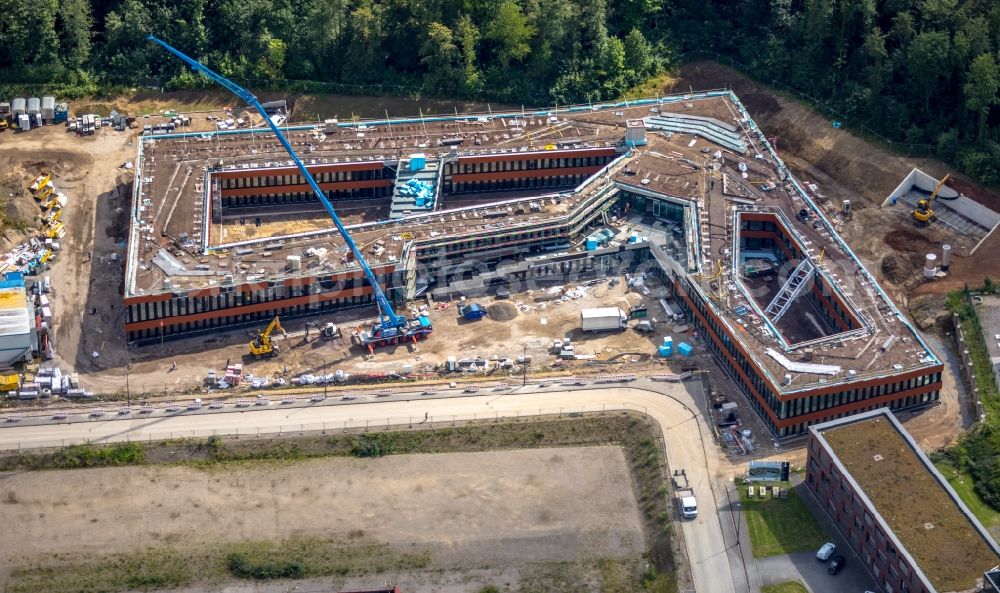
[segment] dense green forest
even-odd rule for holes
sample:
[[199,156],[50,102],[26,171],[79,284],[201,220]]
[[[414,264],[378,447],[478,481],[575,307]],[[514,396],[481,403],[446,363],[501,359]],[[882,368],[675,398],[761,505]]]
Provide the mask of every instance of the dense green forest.
[[850,125],[866,125],[894,141],[921,144],[985,182],[1000,183],[1000,106],[1000,3],[990,0],[227,0],[2,0],[0,80],[9,83],[55,83],[71,94],[158,78],[166,88],[194,88],[207,84],[181,67],[181,63],[144,41],[146,33],[154,33],[230,77],[260,87],[286,85],[285,79],[331,83],[334,92],[415,92],[533,104],[580,102],[612,98],[679,60],[716,52],[740,63],[759,79],[777,80],[836,108]]

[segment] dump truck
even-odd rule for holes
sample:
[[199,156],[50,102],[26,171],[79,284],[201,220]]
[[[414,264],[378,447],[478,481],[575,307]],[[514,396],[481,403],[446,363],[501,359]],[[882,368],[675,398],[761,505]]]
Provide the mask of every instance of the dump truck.
[[609,331],[626,329],[628,318],[624,311],[617,307],[606,307],[602,308],[581,309],[581,329],[584,331]]
[[685,519],[693,519],[697,517],[698,513],[697,501],[693,490],[690,486],[685,469],[680,469],[673,472],[674,495],[680,515]]

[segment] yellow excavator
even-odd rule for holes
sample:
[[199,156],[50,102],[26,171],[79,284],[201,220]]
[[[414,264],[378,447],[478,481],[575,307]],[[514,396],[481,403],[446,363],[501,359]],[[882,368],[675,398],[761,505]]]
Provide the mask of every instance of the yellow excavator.
[[920,199],[912,213],[913,217],[918,225],[922,226],[936,219],[936,215],[932,207],[934,201],[943,187],[950,178],[950,174],[946,174],[939,182],[932,192],[928,197]]
[[282,327],[278,316],[275,317],[263,332],[257,332],[255,337],[251,341],[249,345],[250,353],[256,358],[260,358],[264,356],[276,356],[279,352],[279,348],[271,341],[271,335],[275,330],[280,331],[282,335],[287,337],[287,334]]

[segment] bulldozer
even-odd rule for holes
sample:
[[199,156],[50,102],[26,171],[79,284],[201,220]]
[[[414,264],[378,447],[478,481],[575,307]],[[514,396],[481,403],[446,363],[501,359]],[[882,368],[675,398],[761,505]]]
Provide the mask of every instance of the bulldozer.
[[287,337],[287,334],[282,327],[278,316],[274,318],[263,332],[258,331],[249,344],[250,353],[256,358],[260,358],[264,356],[276,357],[279,352],[279,348],[272,342],[271,335],[275,330],[280,331],[283,336]]
[[943,187],[950,178],[950,174],[946,174],[939,182],[932,192],[928,197],[920,199],[912,213],[914,220],[918,226],[923,226],[936,219],[936,214],[932,207],[934,201]]

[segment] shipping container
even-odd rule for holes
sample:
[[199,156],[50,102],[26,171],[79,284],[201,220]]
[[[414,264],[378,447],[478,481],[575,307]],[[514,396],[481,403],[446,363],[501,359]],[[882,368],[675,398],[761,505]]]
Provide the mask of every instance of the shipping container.
[[584,331],[605,331],[625,329],[627,326],[627,317],[621,309],[616,307],[585,309],[581,310],[581,329]]
[[43,96],[41,102],[41,113],[43,121],[51,123],[55,118],[55,98],[52,96]]

